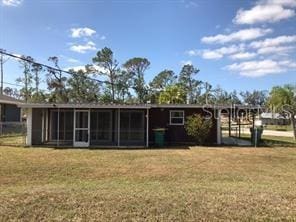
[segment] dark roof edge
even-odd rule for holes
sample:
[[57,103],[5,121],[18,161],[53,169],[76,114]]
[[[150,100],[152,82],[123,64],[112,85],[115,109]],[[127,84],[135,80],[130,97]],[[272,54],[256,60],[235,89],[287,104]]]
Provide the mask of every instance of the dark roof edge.
[[130,109],[140,109],[161,108],[198,108],[219,109],[228,109],[232,108],[243,109],[258,109],[262,108],[259,106],[255,106],[235,105],[210,105],[188,104],[108,104],[86,103],[69,103],[65,104],[55,103],[18,103],[18,106],[22,108],[103,108],[101,109],[108,108]]

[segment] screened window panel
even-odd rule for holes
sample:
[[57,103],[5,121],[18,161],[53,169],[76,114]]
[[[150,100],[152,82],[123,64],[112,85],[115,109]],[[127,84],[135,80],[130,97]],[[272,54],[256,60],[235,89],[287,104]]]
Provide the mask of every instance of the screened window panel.
[[120,137],[121,141],[143,141],[144,139],[144,112],[132,111],[125,111],[121,113],[120,118]]
[[101,111],[97,112],[92,112],[91,115],[91,140],[100,140],[104,141],[108,140],[112,140],[112,112],[108,111]]
[[[50,123],[51,129],[51,140],[73,140],[73,112],[69,111],[65,111],[61,110],[58,114],[58,111],[52,111],[50,121],[52,122]],[[59,120],[59,125],[58,122],[58,118]],[[59,126],[59,131],[58,128],[58,124]],[[59,136],[58,134],[59,132]]]

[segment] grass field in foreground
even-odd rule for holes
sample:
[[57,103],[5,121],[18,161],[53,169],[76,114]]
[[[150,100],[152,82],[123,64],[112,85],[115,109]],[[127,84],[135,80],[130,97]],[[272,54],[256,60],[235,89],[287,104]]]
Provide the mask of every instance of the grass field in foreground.
[[175,221],[218,220],[296,220],[296,149],[290,148],[196,148],[175,150],[99,150],[32,148],[19,148],[0,146],[0,221],[18,220],[29,221],[82,221],[119,221],[123,220],[132,221]]
[[[263,134],[262,139],[260,146],[267,147],[295,147],[296,149],[296,140],[295,142],[294,138],[290,137],[274,136],[264,135]],[[244,139],[250,140],[250,137],[252,137],[248,134],[243,134],[242,133],[241,138]]]

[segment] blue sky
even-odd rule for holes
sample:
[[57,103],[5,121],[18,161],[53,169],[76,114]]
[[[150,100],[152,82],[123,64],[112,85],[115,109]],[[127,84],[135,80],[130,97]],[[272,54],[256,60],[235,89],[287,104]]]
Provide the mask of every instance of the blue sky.
[[[228,90],[240,90],[269,89],[275,85],[290,83],[296,83],[296,0],[264,0],[252,1],[230,0],[127,0],[118,1],[80,0],[1,0],[0,7],[0,47],[12,53],[30,55],[38,61],[46,63],[49,56],[56,56],[60,57],[62,68],[77,67],[90,63],[97,50],[107,46],[113,50],[116,58],[121,64],[131,57],[147,57],[152,63],[144,78],[149,81],[158,73],[164,69],[171,69],[178,73],[184,63],[191,63],[202,71],[196,77],[215,86],[219,85]],[[5,82],[14,83],[21,70],[16,62],[11,59],[5,63]]]

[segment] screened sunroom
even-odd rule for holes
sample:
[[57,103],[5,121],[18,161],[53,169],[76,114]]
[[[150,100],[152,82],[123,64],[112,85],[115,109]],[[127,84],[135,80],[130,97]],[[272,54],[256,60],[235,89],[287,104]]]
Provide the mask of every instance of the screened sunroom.
[[108,105],[93,106],[64,104],[52,105],[43,105],[33,104],[31,105],[27,104],[27,123],[28,130],[27,141],[27,145],[46,145],[63,146],[86,147],[113,147],[148,146],[148,119],[149,107],[143,106],[126,106]]

